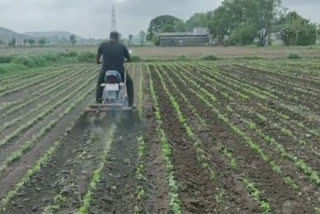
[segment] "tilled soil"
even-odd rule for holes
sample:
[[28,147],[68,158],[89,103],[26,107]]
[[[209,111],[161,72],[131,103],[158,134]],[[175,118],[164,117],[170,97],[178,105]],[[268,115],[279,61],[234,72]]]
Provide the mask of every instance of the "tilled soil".
[[[11,163],[0,175],[0,198],[6,196],[55,142],[62,137],[61,145],[54,153],[47,164],[34,174],[26,183],[21,186],[6,208],[0,207],[0,213],[10,214],[51,213],[68,214],[77,213],[84,203],[89,203],[88,213],[97,214],[149,213],[156,214],[178,213],[172,202],[172,181],[168,178],[174,178],[177,184],[177,195],[183,214],[249,214],[262,213],[267,206],[261,202],[270,202],[270,211],[264,213],[290,214],[315,213],[319,203],[319,186],[300,170],[293,162],[282,156],[260,135],[255,132],[243,119],[253,121],[262,132],[280,142],[291,152],[304,159],[314,169],[319,170],[318,160],[311,149],[320,147],[300,147],[299,140],[305,140],[311,144],[319,138],[315,135],[306,136],[304,132],[315,128],[316,122],[309,121],[304,116],[291,112],[269,97],[265,100],[254,96],[240,87],[234,90],[227,90],[221,86],[206,84],[205,75],[214,79],[214,75],[201,73],[201,69],[209,69],[210,65],[206,64],[198,70],[196,66],[176,64],[145,65],[141,63],[127,66],[135,85],[135,106],[139,106],[140,98],[143,94],[143,108],[130,113],[84,114],[83,110],[94,100],[94,87],[96,79],[92,80],[81,90],[64,91],[61,96],[67,96],[69,92],[77,97],[84,93],[89,93],[70,113],[66,115],[17,160]],[[239,67],[226,66],[221,68],[223,74],[230,78],[236,78],[262,90],[275,89],[281,93],[295,96],[307,100],[306,94],[295,89],[292,93],[284,86],[263,80],[268,74],[261,75],[258,71]],[[0,150],[0,164],[11,154],[30,140],[48,123],[61,115],[76,98],[72,98],[52,111],[45,117],[23,132]],[[4,121],[16,118],[36,107],[44,101],[45,97],[40,97],[35,102],[12,114],[1,117]],[[141,75],[148,67],[160,108],[160,122],[150,95],[148,75]],[[163,141],[159,135],[159,127],[163,128],[172,150],[170,155],[172,166],[168,166]],[[256,147],[250,147],[248,141],[252,141],[281,168],[279,172],[272,168],[270,161],[264,160]],[[7,96],[9,102],[15,94],[20,97],[36,92],[38,86],[32,86]],[[198,79],[192,79],[196,85],[191,84],[181,73],[189,71],[198,75]],[[275,127],[286,127],[293,130],[292,139]],[[286,105],[299,105],[295,100],[279,96]],[[177,104],[173,104],[159,77],[161,76]],[[276,111],[287,113],[290,117],[287,121],[274,115]],[[100,165],[103,166],[96,185],[92,186],[92,182]],[[90,78],[90,71],[85,71],[84,75],[79,76],[81,84]],[[20,126],[16,125],[0,134],[3,138]],[[140,156],[139,138],[144,140],[143,160]],[[304,85],[304,80],[291,77],[287,80]],[[50,105],[54,105],[59,98],[49,94]],[[292,125],[292,120],[305,122],[306,127]],[[59,93],[64,88],[72,85],[66,83],[52,92]],[[256,112],[266,115],[268,122],[256,117]],[[297,187],[290,186],[285,178],[291,177]],[[209,99],[204,90],[215,96],[215,102]],[[240,136],[230,125],[238,128],[246,137]],[[186,121],[178,120],[177,107]],[[30,119],[38,114],[39,110],[25,117]],[[250,98],[246,100],[238,96],[240,92]],[[76,75],[67,73],[68,80],[72,80]],[[108,150],[104,163],[100,157]],[[316,104],[309,102],[307,106],[314,109]],[[143,77],[143,91],[138,87]],[[270,107],[273,111],[262,109],[262,105]],[[207,171],[208,167],[214,171],[214,177]],[[284,81],[284,76],[271,75]],[[9,108],[4,107],[0,112],[5,113]],[[168,167],[174,170],[169,177]],[[138,171],[142,166],[141,176],[137,176]],[[225,87],[234,87],[226,81]],[[246,184],[245,179],[253,183]],[[92,67],[93,76],[96,68]],[[209,102],[214,109],[208,107]],[[86,201],[89,194],[90,202]],[[54,81],[60,81],[58,76]],[[200,94],[200,99],[194,91]],[[6,201],[2,200],[0,206]],[[207,104],[202,99],[208,100]],[[110,131],[115,127],[115,132]]]

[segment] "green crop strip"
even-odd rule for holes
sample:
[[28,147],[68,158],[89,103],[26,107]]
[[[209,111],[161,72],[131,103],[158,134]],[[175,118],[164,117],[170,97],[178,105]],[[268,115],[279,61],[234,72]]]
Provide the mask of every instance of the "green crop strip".
[[[68,203],[68,198],[64,196],[62,192],[59,193],[53,197],[53,204],[46,207],[42,213],[43,214],[52,214],[57,213],[57,212],[61,207],[62,204],[64,204]],[[86,144],[91,144],[95,142],[96,140],[96,135],[92,132],[91,132],[87,141],[86,140]]]
[[[261,197],[261,193],[257,188],[253,189],[247,188],[247,189],[252,197],[259,203],[260,207],[264,212],[265,213],[271,213],[271,207],[270,203],[265,200],[262,200]],[[238,162],[233,156],[231,152],[225,147],[221,144],[220,143],[218,144],[219,150],[224,154],[222,155],[226,156],[229,161],[232,168],[234,169],[238,167]],[[225,193],[225,191],[220,192],[216,197],[216,200],[219,205],[219,202]],[[248,183],[244,181],[248,181],[248,179],[243,179],[243,182],[246,187]],[[166,74],[167,79],[171,82],[173,83],[172,79],[167,75]],[[257,193],[259,193],[259,197],[257,197]],[[251,183],[250,186],[252,185]]]
[[272,212],[271,208],[271,204],[266,200],[265,201],[262,197],[262,192],[257,188],[255,184],[250,181],[246,178],[244,178],[243,181],[246,185],[246,187],[248,190],[252,198],[258,202],[263,212],[263,214],[271,214]]
[[[74,102],[70,104],[66,110],[58,116],[58,118],[52,120],[35,135],[33,136],[32,140],[28,141],[22,145],[19,149],[8,156],[5,161],[1,164],[0,169],[0,173],[2,173],[6,169],[8,165],[17,160],[21,158],[25,152],[31,149],[41,138],[42,137],[54,127],[67,115],[86,97],[95,89],[95,85],[94,87],[92,87],[86,92],[80,95],[78,99]],[[75,95],[70,94],[73,96]]]
[[89,210],[91,205],[93,192],[97,189],[97,185],[98,185],[101,179],[101,177],[102,171],[105,166],[110,150],[111,147],[114,142],[115,132],[116,134],[117,126],[113,124],[109,133],[109,137],[110,136],[106,142],[104,150],[102,155],[100,158],[100,162],[97,169],[94,172],[87,192],[84,198],[83,203],[79,210],[78,210],[77,214],[90,214]]
[[232,75],[230,74],[226,75],[223,71],[215,66],[213,66],[218,72],[212,72],[212,67],[210,68],[199,64],[199,67],[203,68],[199,70],[215,78],[214,82],[215,81],[217,81],[219,82],[227,80],[233,84],[234,85],[238,85],[238,87],[241,83],[241,89],[250,94],[264,100],[268,98],[266,97],[270,97],[274,99],[278,99],[278,97],[273,94],[266,91],[262,91],[255,87],[242,81],[238,81],[241,80],[238,78],[234,79],[229,77],[228,75]]
[[[74,87],[78,85],[82,80],[80,79],[76,81],[63,90],[62,90],[57,94],[56,94],[45,102],[40,104],[35,108],[34,108],[26,114],[23,115],[18,117],[11,121],[6,122],[0,129],[0,133],[1,132],[4,130],[13,126],[26,118],[31,114],[35,112],[48,105],[54,99],[59,97],[68,91],[69,91]],[[60,85],[59,84],[57,88],[56,87],[51,90],[47,91],[41,96],[46,96],[56,89],[60,87]],[[21,104],[24,106],[18,106],[14,108],[11,109],[10,112],[15,111],[25,106],[25,104]],[[13,136],[15,136],[16,131],[11,134]],[[1,142],[3,142],[4,141],[0,141],[0,148],[1,146]],[[11,114],[7,112],[6,114]],[[4,140],[7,139],[6,137]],[[31,101],[34,102],[34,100]]]
[[[312,78],[311,80],[310,78],[308,79],[304,78],[289,74],[288,71],[283,71],[285,70],[283,67],[279,68],[275,66],[271,67],[273,65],[268,65],[260,63],[259,64],[258,66],[253,66],[243,65],[249,68],[255,69],[259,69],[263,68],[263,72],[270,74],[280,75],[281,73],[281,78],[286,79],[290,78],[295,81],[304,81],[306,80],[314,82],[312,83],[320,84],[320,80]],[[302,86],[297,84],[298,88]],[[309,88],[313,90],[313,89],[317,90],[319,89],[311,88]],[[310,74],[310,77],[313,77],[312,74]],[[272,78],[274,79],[273,76]],[[276,68],[276,72],[275,70]],[[286,83],[287,85],[287,82]]]
[[[257,152],[262,159],[267,162],[271,165],[273,171],[281,175],[283,175],[282,171],[281,173],[281,168],[273,161],[272,161],[271,157],[265,154],[264,153],[262,149],[249,137],[243,132],[230,122],[228,118],[225,116],[221,114],[219,110],[215,108],[215,106],[200,94],[195,91],[189,87],[188,89],[191,91],[203,101],[209,107],[210,107],[213,112],[217,114],[218,118],[220,119],[230,126],[233,131],[240,136],[244,138],[251,148],[256,152]],[[309,175],[309,178],[316,183],[318,182],[318,173],[316,172],[311,168],[303,161],[298,159],[296,159],[295,166],[296,166],[302,170],[305,174]],[[284,179],[287,184],[293,189],[297,189],[298,186],[294,182],[291,177],[287,176],[284,176]],[[294,156],[291,154],[282,153],[288,155],[294,160],[295,160]],[[176,73],[175,75],[179,78],[179,77]],[[184,81],[180,79],[182,82]]]
[[23,80],[19,81],[19,79],[15,79],[9,83],[8,82],[3,84],[5,86],[0,87],[0,93],[4,92],[5,91],[9,90],[18,86],[22,84],[26,84],[30,82],[31,80],[44,78],[49,75],[49,76],[53,75],[57,73],[60,73],[61,71],[60,69],[56,69],[49,72],[38,75],[32,75],[31,78],[23,78]]
[[137,204],[134,209],[134,214],[142,214],[143,212],[143,208],[141,205],[145,197],[145,190],[142,184],[141,183],[145,180],[144,173],[145,167],[144,167],[146,144],[145,144],[143,136],[141,136],[137,138],[138,144],[138,166],[136,172],[136,178],[140,183],[138,186],[137,184],[136,194]]
[[170,203],[171,209],[174,214],[182,214],[181,202],[179,199],[179,188],[176,181],[174,174],[174,166],[172,162],[172,150],[171,145],[170,145],[164,130],[162,127],[163,122],[162,119],[160,107],[157,95],[155,91],[154,84],[151,76],[151,72],[149,67],[148,65],[147,70],[147,71],[149,75],[149,86],[152,100],[154,105],[155,111],[155,117],[158,125],[157,130],[158,135],[162,144],[162,150],[164,158],[168,176],[169,188]]
[[[138,95],[139,93],[138,97],[139,95],[138,105],[139,117],[142,118],[143,114],[144,97],[144,92],[143,88],[144,80],[144,73],[142,69],[140,72],[139,86]],[[136,70],[134,73],[139,71]]]
[[[295,137],[291,131],[287,129],[282,127],[278,127],[284,134],[289,136],[293,138],[299,143],[302,144],[306,144],[306,142],[301,140],[299,140]],[[317,150],[317,148],[311,145],[307,145],[315,155],[319,156],[320,154]],[[259,113],[256,113],[256,116],[261,120],[265,122],[269,122],[265,116]],[[230,111],[231,109],[232,108],[227,109]],[[242,83],[237,84],[239,85]],[[248,113],[250,113],[249,111]],[[272,125],[271,123],[270,125]]]
[[201,125],[203,129],[206,129],[207,127],[207,125],[204,119],[202,118],[201,117],[198,113],[194,107],[188,99],[185,94],[182,93],[173,81],[167,74],[167,72],[163,72],[163,73],[170,82],[172,87],[177,91],[178,91],[178,92],[182,99],[186,102],[188,107],[190,108],[192,113],[197,119]]
[[[41,90],[38,90],[30,95],[33,98],[29,99],[26,103],[26,101],[22,99],[20,100],[16,103],[15,102],[5,107],[8,108],[12,106],[15,106],[9,109],[11,110],[6,111],[6,114],[0,116],[0,119],[21,109],[33,103],[41,98],[45,97],[62,86],[66,85],[74,76],[79,75],[79,73],[85,72],[85,71],[89,69],[82,69],[84,70],[73,72],[72,71],[71,75],[67,75],[59,80],[55,82],[56,81],[51,80],[50,84],[48,84],[46,83],[42,88],[41,86]],[[17,105],[17,104],[21,102],[21,104]]]
[[159,77],[164,90],[168,96],[173,107],[176,113],[176,115],[181,125],[185,130],[188,137],[194,142],[193,146],[194,146],[198,155],[198,159],[201,163],[201,166],[206,170],[207,170],[210,177],[213,182],[215,181],[215,172],[210,165],[208,161],[211,158],[209,158],[207,153],[203,147],[203,143],[197,136],[194,131],[192,126],[190,125],[189,125],[188,121],[185,117],[181,111],[181,108],[167,87],[167,86],[160,72],[157,69],[157,73]]
[[258,128],[256,124],[250,121],[243,119],[242,120],[243,122],[247,124],[251,129],[255,130],[260,137],[261,137],[273,147],[275,151],[281,155],[284,158],[288,159],[294,163],[296,167],[297,167],[307,175],[311,180],[312,181],[317,184],[320,185],[320,180],[319,173],[310,167],[304,160],[300,159],[293,154],[287,151],[285,147],[281,144],[279,143],[273,138],[264,134],[262,130]]
[[[42,112],[36,117],[27,122],[18,128],[9,135],[0,141],[0,148],[6,145],[10,142],[22,132],[31,127],[37,122],[42,120],[43,119],[51,113],[57,108],[68,101],[75,96],[74,95],[73,93],[69,93],[69,95],[58,101],[53,105],[46,109]],[[91,78],[75,90],[76,91],[78,91],[86,87],[92,80],[96,78],[94,75],[92,78]],[[0,171],[1,173],[2,169],[0,166]]]
[[[0,214],[4,213],[6,211],[7,207],[10,203],[17,195],[20,190],[31,181],[32,178],[44,167],[50,162],[52,158],[56,153],[59,148],[61,148],[62,143],[64,142],[64,138],[60,138],[59,140],[54,143],[52,147],[50,147],[50,148],[34,166],[34,167],[27,172],[18,184],[17,183],[13,189],[14,190],[9,191],[5,197],[0,201]],[[66,133],[67,133],[71,130],[67,130]]]
[[39,78],[34,78],[33,81],[27,81],[24,85],[24,82],[19,82],[19,85],[18,85],[12,89],[11,90],[7,90],[7,89],[0,93],[0,97],[6,96],[7,95],[18,91],[36,84],[40,83],[44,85],[48,83],[43,82],[50,79],[51,79],[59,75],[60,74],[66,72],[63,70],[57,70],[59,71],[42,76]]

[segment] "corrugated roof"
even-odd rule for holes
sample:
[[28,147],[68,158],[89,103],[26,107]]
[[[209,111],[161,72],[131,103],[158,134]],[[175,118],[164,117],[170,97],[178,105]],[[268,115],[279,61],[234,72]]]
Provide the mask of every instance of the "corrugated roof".
[[172,32],[168,33],[170,32],[166,33],[160,33],[156,35],[161,36],[171,36],[169,37],[174,36],[207,36],[208,34],[209,33],[194,34],[196,33],[190,32],[176,32],[170,33]]

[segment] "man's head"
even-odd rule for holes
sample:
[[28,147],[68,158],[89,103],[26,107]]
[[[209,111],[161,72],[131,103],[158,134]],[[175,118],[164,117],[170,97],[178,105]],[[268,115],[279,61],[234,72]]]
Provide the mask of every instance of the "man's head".
[[110,40],[113,41],[119,41],[119,33],[115,31],[114,31],[110,33]]

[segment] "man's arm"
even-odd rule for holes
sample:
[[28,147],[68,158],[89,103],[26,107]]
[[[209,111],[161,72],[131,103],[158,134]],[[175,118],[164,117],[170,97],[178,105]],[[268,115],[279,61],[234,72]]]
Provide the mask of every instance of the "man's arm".
[[97,64],[101,64],[100,57],[101,59],[102,53],[102,43],[99,48],[97,53],[96,62]]
[[124,48],[124,56],[127,61],[127,62],[131,62],[131,57],[127,48],[125,46]]

